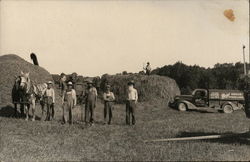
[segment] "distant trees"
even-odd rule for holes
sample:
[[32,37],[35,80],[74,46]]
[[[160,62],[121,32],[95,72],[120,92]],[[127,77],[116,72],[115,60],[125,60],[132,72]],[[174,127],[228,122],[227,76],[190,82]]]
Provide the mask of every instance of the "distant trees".
[[122,74],[123,75],[127,75],[129,73],[127,71],[123,71]]
[[180,88],[182,93],[185,94],[190,94],[194,89],[198,88],[202,88],[209,89],[207,88],[222,89],[238,89],[240,86],[241,82],[240,77],[243,73],[243,64],[239,62],[238,62],[234,64],[230,63],[226,63],[220,64],[219,63],[215,64],[213,68],[207,68],[201,67],[197,65],[191,66],[189,66],[181,62],[177,62],[173,65],[167,65],[163,67],[153,70],[152,73],[154,74],[171,77],[171,78],[175,79]]

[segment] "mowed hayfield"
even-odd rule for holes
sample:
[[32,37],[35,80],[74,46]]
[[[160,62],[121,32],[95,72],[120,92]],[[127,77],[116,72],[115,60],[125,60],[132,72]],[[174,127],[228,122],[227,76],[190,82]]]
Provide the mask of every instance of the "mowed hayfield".
[[[144,103],[140,103],[137,108],[136,116],[137,122],[135,126],[129,126],[125,125],[125,105],[116,105],[112,115],[114,116],[112,125],[103,125],[103,105],[99,102],[96,109],[96,125],[88,127],[81,123],[81,109],[79,106],[74,109],[74,114],[75,124],[71,125],[61,125],[61,118],[62,112],[59,106],[56,107],[56,120],[51,122],[39,121],[34,122],[8,117],[9,113],[12,111],[10,107],[4,108],[3,106],[0,112],[0,161],[33,161],[37,160],[41,161],[68,160],[98,161],[101,160],[112,161],[124,160],[128,161],[135,160],[142,160],[187,161],[202,160],[206,161],[217,160],[250,160],[250,135],[246,133],[235,137],[209,140],[183,141],[170,142],[144,143],[144,140],[167,138],[217,134],[238,133],[248,131],[250,124],[249,119],[246,118],[244,112],[240,110],[231,114],[225,114],[214,111],[198,111],[180,112],[164,106],[156,106]],[[39,105],[37,114],[40,115]]]

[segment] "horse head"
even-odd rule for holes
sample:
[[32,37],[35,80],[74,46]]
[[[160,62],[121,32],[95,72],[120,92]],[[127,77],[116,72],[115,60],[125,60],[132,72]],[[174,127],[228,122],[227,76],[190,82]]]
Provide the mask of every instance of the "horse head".
[[28,73],[24,73],[21,71],[20,79],[19,83],[19,87],[20,89],[25,91],[27,93],[29,91],[31,84],[29,76],[29,71]]
[[13,86],[13,88],[17,90],[18,89],[19,89],[21,79],[20,76],[15,76],[14,88]]

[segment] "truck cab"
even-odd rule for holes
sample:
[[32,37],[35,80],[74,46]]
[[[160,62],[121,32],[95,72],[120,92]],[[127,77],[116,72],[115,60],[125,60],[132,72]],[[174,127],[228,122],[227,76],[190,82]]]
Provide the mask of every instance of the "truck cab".
[[200,107],[204,107],[208,106],[208,91],[205,89],[196,89],[192,92],[192,96],[194,105]]

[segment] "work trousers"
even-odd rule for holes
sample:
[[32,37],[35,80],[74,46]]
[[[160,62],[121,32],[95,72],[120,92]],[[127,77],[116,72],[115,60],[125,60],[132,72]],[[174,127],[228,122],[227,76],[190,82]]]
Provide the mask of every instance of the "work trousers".
[[52,97],[45,97],[44,101],[45,99],[45,103],[47,107],[47,111],[46,120],[50,120],[54,118],[54,106]]
[[65,102],[64,101],[63,108],[63,119],[64,123],[67,123],[69,121],[70,124],[73,124],[73,117],[72,110],[74,105],[73,100],[69,100]]
[[46,120],[49,120],[54,119],[54,104],[47,104],[47,113]]
[[90,122],[91,123],[95,122],[94,121],[94,113],[95,105],[95,101],[87,101],[85,107],[85,122],[88,123]]
[[108,117],[108,124],[111,124],[112,116],[113,102],[105,101],[104,106],[104,120],[105,124],[107,121],[107,115]]
[[129,125],[130,125],[130,117],[132,117],[132,123],[134,126],[135,122],[135,111],[136,105],[135,100],[128,100],[126,104],[126,124]]

